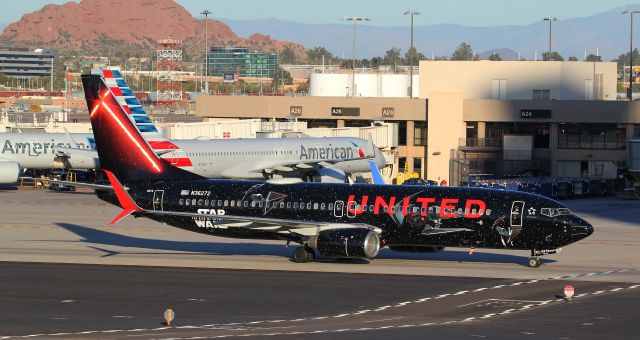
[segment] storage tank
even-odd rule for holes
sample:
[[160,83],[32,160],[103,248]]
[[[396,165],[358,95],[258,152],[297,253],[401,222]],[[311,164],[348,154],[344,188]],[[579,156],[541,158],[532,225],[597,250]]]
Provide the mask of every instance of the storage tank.
[[629,170],[635,172],[640,172],[640,139],[636,139],[634,140],[629,140],[628,150],[629,152],[628,158]]

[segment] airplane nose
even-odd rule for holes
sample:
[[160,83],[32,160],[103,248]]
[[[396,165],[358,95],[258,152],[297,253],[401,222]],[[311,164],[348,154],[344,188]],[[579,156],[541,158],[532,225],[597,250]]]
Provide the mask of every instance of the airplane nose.
[[572,216],[570,221],[571,225],[571,230],[573,238],[578,239],[582,239],[587,237],[593,234],[594,230],[593,226],[589,223],[583,219],[579,217],[574,215]]

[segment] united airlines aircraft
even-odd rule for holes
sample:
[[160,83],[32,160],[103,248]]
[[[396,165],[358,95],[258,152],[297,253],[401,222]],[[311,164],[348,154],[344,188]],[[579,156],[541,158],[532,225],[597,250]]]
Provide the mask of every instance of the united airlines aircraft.
[[407,186],[331,183],[305,183],[283,184],[277,181],[262,181],[212,180],[170,165],[166,159],[160,159],[112,94],[102,78],[96,75],[83,75],[82,79],[101,165],[111,184],[111,188],[97,191],[99,198],[124,208],[112,224],[131,214],[137,217],[145,217],[177,227],[205,234],[239,238],[276,239],[300,244],[292,256],[295,262],[312,262],[317,254],[330,258],[374,258],[382,247],[388,246],[391,250],[432,252],[447,247],[505,248],[531,251],[530,266],[540,266],[539,255],[556,253],[559,248],[592,235],[593,227],[557,201],[533,194],[480,188]]

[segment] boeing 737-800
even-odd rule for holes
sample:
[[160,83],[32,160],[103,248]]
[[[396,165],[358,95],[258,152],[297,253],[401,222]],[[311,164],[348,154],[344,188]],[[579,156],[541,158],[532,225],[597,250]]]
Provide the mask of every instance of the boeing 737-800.
[[587,237],[593,232],[593,227],[557,201],[533,194],[480,188],[321,183],[305,183],[285,184],[261,181],[212,180],[170,165],[158,157],[112,94],[102,78],[96,75],[83,75],[82,79],[101,165],[111,183],[111,189],[97,191],[99,197],[124,209],[111,223],[130,215],[145,217],[177,227],[206,234],[240,238],[275,239],[302,244],[292,255],[296,262],[312,261],[316,253],[329,258],[374,258],[385,245],[396,251],[437,251],[447,246],[531,250],[529,264],[535,267],[540,264],[538,255],[553,253],[559,248]]

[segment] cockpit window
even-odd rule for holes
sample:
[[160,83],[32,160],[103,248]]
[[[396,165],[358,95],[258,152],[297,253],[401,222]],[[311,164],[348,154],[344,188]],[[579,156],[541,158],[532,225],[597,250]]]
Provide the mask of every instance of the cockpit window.
[[567,208],[542,208],[540,211],[541,214],[550,217],[554,217],[564,215],[572,215],[571,211]]

